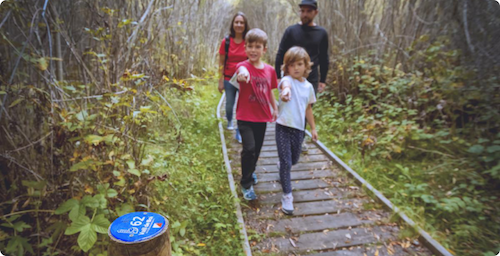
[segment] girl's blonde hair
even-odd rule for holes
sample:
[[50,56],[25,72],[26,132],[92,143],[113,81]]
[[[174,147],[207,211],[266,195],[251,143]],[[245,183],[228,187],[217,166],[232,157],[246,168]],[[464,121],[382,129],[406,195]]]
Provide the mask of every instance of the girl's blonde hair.
[[288,68],[291,64],[301,60],[303,60],[305,64],[306,69],[303,75],[304,77],[308,77],[309,73],[311,72],[311,68],[313,64],[314,63],[310,61],[310,58],[308,54],[304,48],[297,46],[295,46],[291,48],[285,53],[284,59],[284,63],[281,68],[284,73],[285,76],[288,75]]

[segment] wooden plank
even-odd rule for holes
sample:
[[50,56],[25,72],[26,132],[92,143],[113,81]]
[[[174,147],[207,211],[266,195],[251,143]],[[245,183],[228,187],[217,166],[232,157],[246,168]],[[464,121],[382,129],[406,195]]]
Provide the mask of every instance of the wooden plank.
[[[319,154],[321,155],[301,155],[299,159],[299,163],[303,163],[322,162],[329,161],[329,157],[328,159],[325,155]],[[270,165],[275,164],[279,161],[278,157],[267,158],[263,158],[259,157],[258,165]]]
[[358,256],[362,255],[371,256],[379,256],[402,255],[410,255],[410,254],[402,252],[397,253],[389,254],[386,247],[384,246],[379,246],[371,245],[373,246],[369,246],[362,248],[350,248],[350,250],[343,248],[343,250],[330,251],[314,254],[309,254],[306,256]]
[[[342,212],[352,212],[361,210],[363,203],[367,201],[364,199],[346,199],[342,200],[332,200],[315,202],[299,203],[294,203],[294,216],[313,215],[336,214]],[[276,215],[282,215],[280,208],[282,203],[278,203],[274,205],[266,204],[252,211],[247,211],[247,216],[250,218],[260,218],[258,219],[276,217]]]
[[339,229],[353,227],[375,223],[375,221],[373,220],[362,219],[362,216],[352,213],[342,213],[338,214],[315,216],[301,217],[281,219],[277,221],[269,221],[267,226],[270,226],[270,231],[281,232],[290,232],[295,234],[305,232],[319,231]]
[[300,235],[295,243],[296,247],[293,246],[288,238],[280,238],[275,240],[274,243],[281,252],[292,251],[297,252],[311,250],[319,250],[336,249],[344,247],[348,247],[367,244],[383,242],[394,237],[394,233],[398,232],[397,227],[391,226],[387,226],[385,227],[372,227],[362,228],[344,229],[327,232],[309,233]]
[[[266,146],[276,146],[276,141],[274,140],[264,140],[264,141],[263,145]],[[310,142],[306,142],[306,146],[307,145],[309,149],[316,148],[316,145]]]
[[[297,180],[302,180],[320,178],[333,177],[337,176],[330,170],[319,170],[317,171],[299,171],[291,172],[291,179],[292,181]],[[280,180],[279,175],[280,174],[276,172],[274,173],[258,173],[258,178],[259,182],[279,181]]]
[[[330,162],[328,161],[322,161],[324,162],[304,163],[299,163],[293,166],[292,167],[291,171],[320,170],[329,169],[330,167]],[[259,172],[277,172],[279,171],[277,167],[277,161],[276,163],[268,165],[259,165],[256,167],[256,171]]]
[[[321,189],[298,191],[294,191],[292,192],[294,199],[294,203],[304,202],[315,201],[327,200],[335,198],[339,199],[342,198],[351,198],[357,194],[356,192],[344,189],[332,188],[330,189]],[[260,197],[260,203],[277,203],[281,202],[282,193],[271,193]]]
[[[310,189],[317,188],[325,188],[331,186],[329,183],[323,180],[319,179],[315,179],[311,180],[299,180],[292,182],[292,189],[293,191]],[[260,182],[260,180],[258,184],[254,186],[255,191],[258,193],[273,192],[277,192],[282,191],[281,183],[277,182]]]
[[[262,151],[259,157],[261,159],[265,158],[278,157],[278,153],[276,149],[274,150],[270,150]],[[314,148],[308,150],[307,154],[302,154],[301,157],[305,156],[314,155],[323,155],[323,153],[320,149]]]

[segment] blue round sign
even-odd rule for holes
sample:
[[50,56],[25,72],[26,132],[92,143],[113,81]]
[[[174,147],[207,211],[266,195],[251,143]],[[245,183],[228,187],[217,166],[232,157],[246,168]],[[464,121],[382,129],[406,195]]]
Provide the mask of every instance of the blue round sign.
[[160,214],[148,212],[133,212],[122,216],[115,220],[110,226],[108,231],[112,239],[127,243],[135,243],[148,240],[161,234],[167,229],[168,224],[168,220]]

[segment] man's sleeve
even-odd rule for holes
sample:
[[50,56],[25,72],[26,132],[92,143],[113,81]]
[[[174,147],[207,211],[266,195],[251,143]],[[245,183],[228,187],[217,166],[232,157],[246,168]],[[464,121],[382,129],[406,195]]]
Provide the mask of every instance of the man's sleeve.
[[277,52],[275,63],[275,71],[278,79],[282,78],[281,77],[281,67],[283,63],[283,61],[284,55],[289,48],[291,48],[291,41],[289,37],[289,28],[287,28],[284,33],[282,38],[280,42],[279,48]]
[[329,47],[328,36],[325,30],[324,36],[321,41],[320,48],[320,53],[319,58],[320,58],[319,62],[320,68],[320,81],[321,83],[325,83],[329,67],[329,54],[328,49]]

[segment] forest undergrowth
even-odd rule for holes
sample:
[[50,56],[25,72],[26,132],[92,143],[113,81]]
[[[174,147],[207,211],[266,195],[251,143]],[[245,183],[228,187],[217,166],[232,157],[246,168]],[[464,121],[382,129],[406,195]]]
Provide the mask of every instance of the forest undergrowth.
[[[173,255],[234,255],[236,248],[241,248],[241,240],[234,211],[233,199],[230,192],[222,159],[215,107],[221,96],[211,87],[216,81],[208,77],[181,82],[190,87],[185,91],[163,85],[156,86],[153,90],[144,90],[142,81],[145,77],[139,73],[122,78],[124,84],[130,85],[123,94],[107,94],[87,102],[86,110],[81,110],[81,105],[76,103],[67,111],[57,112],[59,117],[56,128],[58,135],[60,152],[72,150],[68,160],[68,169],[52,180],[24,179],[1,185],[10,194],[15,195],[1,204],[1,211],[10,213],[1,217],[0,238],[1,251],[10,255],[107,255],[108,238],[107,229],[110,223],[119,216],[134,211],[148,211],[161,213],[169,219]],[[46,94],[29,86],[19,91],[34,95],[33,101],[22,104],[17,108],[30,109],[39,103],[48,103],[41,98]],[[78,93],[71,84],[63,87],[76,98]],[[8,177],[2,173],[3,180]],[[60,178],[60,185],[55,186]]]
[[[334,84],[331,89],[321,95],[315,110],[320,138],[329,148],[367,180],[455,255],[496,255],[500,249],[500,220],[498,214],[500,210],[500,137],[499,129],[500,117],[498,109],[500,102],[498,77],[491,77],[480,80],[475,79],[475,73],[457,65],[460,51],[448,49],[446,38],[432,43],[426,48],[413,55],[412,62],[418,67],[412,72],[404,71],[400,64],[392,66],[369,55],[337,61],[334,82],[339,83],[348,81],[349,86]],[[350,87],[346,95],[336,89]],[[422,37],[414,46],[426,41],[427,37]]]

